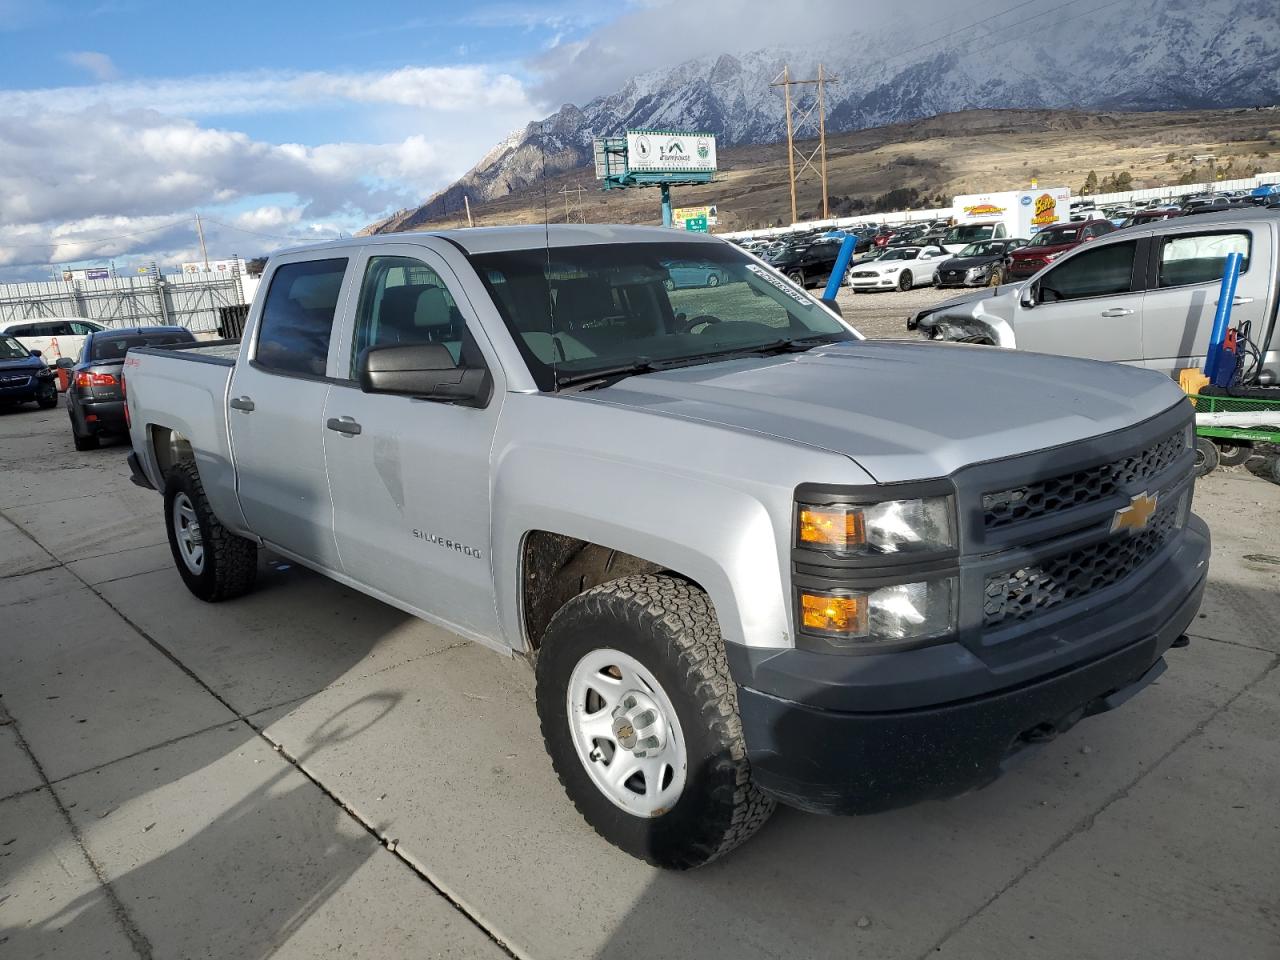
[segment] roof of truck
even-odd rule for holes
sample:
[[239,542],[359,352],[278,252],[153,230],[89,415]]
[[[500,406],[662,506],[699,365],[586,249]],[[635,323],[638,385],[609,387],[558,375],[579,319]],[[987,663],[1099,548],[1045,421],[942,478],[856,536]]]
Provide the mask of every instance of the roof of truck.
[[468,253],[485,253],[501,251],[616,243],[657,242],[723,242],[710,235],[661,227],[607,224],[530,224],[526,225],[484,227],[378,234],[295,247],[277,252],[283,254],[326,249],[330,247],[388,243],[410,243],[429,237],[444,238],[458,245]]

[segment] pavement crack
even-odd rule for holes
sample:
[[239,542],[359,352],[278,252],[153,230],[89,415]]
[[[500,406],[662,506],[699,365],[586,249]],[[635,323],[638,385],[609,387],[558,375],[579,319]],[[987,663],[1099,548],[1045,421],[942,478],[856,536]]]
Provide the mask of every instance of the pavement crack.
[[1208,726],[1239,699],[1263,681],[1280,666],[1280,655],[1273,653],[1271,661],[1249,682],[1205,717],[1199,721],[1183,736],[1129,781],[1114,791],[1095,809],[1087,814],[1020,870],[993,894],[945,931],[940,938],[920,955],[916,960],[927,960],[939,952],[947,942],[1034,871],[1072,839],[1092,829],[1098,817],[1115,804],[1129,796],[1133,789],[1162,765],[1166,760],[1190,741],[1202,735]]

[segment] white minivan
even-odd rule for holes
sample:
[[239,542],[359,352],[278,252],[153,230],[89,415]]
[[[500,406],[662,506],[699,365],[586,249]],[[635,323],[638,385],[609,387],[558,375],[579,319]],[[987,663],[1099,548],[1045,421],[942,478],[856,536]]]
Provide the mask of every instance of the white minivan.
[[44,360],[51,366],[60,358],[67,358],[74,362],[79,361],[86,336],[91,333],[107,329],[103,324],[81,318],[44,317],[0,322],[0,333],[12,336],[30,350],[39,350]]

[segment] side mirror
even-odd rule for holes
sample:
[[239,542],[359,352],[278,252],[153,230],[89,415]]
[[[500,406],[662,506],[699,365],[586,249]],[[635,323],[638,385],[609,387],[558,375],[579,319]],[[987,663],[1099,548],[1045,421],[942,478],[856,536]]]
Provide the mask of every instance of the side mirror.
[[843,318],[842,310],[839,304],[835,298],[822,297],[820,301],[837,315]]
[[55,367],[61,369],[71,369],[75,367],[75,362],[71,358],[63,357],[59,357],[55,363]]
[[42,358],[42,351],[35,349],[29,351],[29,356],[36,358]]
[[392,394],[453,403],[466,406],[482,407],[487,404],[491,390],[491,382],[487,369],[459,367],[446,347],[438,342],[410,345],[371,347],[362,352],[358,361],[358,378],[362,391],[369,393]]
[[1020,303],[1022,307],[1029,309],[1035,307],[1037,302],[1037,291],[1033,286],[1028,286],[1023,288],[1020,295]]

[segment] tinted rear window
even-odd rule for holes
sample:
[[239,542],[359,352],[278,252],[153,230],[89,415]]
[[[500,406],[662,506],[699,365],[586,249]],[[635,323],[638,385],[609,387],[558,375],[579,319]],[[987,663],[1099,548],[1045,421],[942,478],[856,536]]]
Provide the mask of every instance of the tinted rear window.
[[187,331],[172,331],[174,332],[122,335],[113,335],[105,333],[94,334],[89,360],[97,362],[106,362],[114,360],[123,360],[129,349],[145,346],[156,346],[191,343],[195,341],[193,335]]

